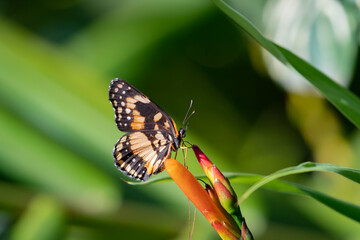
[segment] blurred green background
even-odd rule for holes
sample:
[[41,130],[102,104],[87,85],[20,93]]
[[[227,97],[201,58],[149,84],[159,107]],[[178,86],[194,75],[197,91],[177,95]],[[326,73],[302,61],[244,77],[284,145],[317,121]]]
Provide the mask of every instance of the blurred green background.
[[[197,112],[191,119],[186,139],[199,146],[221,170],[265,174],[306,161],[326,162],[354,168],[360,168],[360,132],[325,100],[303,79],[274,60],[208,0],[162,0],[84,1],[76,0],[50,1],[0,0],[0,239],[189,239],[189,207],[187,199],[173,182],[132,187],[122,181],[123,175],[113,165],[112,148],[122,133],[117,130],[107,92],[111,79],[117,77],[128,81],[147,95],[171,115],[179,127],[192,98]],[[359,27],[359,1],[283,0],[259,1],[227,0],[257,26],[267,37],[302,57],[359,96],[360,92]],[[258,191],[242,204],[242,211],[256,239],[299,239],[356,240],[360,235],[360,225],[311,199],[267,191]],[[360,189],[357,185],[332,174],[315,173],[290,177],[286,179],[304,184],[330,195],[356,204],[360,204]],[[197,213],[193,239],[220,239],[201,214]],[[193,174],[202,174],[193,154],[189,152],[188,165]],[[239,196],[247,188],[243,185],[235,185]]]

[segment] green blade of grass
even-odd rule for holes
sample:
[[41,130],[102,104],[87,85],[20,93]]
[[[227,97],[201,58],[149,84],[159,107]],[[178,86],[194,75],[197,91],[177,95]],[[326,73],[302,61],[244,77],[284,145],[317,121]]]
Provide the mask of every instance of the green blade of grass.
[[[5,21],[1,21],[0,26],[7,34],[0,38],[0,104],[11,110],[23,121],[28,123],[42,133],[62,144],[68,148],[92,161],[97,165],[111,173],[116,174],[112,162],[111,149],[121,133],[117,132],[113,117],[113,111],[108,99],[107,91],[110,78],[103,77],[84,67],[62,54],[53,46]],[[102,80],[108,78],[108,82]]]
[[[350,218],[360,222],[360,206],[337,199],[325,194],[304,186],[297,184],[283,181],[282,183],[277,182],[279,178],[290,175],[295,174],[310,172],[319,171],[331,172],[336,173],[353,181],[360,184],[360,171],[355,169],[339,166],[331,164],[317,163],[306,162],[297,166],[286,168],[278,171],[268,176],[264,177],[248,189],[239,199],[239,203],[243,202],[247,198],[255,191],[261,187],[266,186],[271,183],[275,180],[275,190],[290,193],[300,193],[309,196],[318,201],[338,212]],[[236,181],[237,177],[238,176],[234,175],[228,178]],[[285,184],[287,185],[280,185]]]
[[351,92],[337,84],[331,79],[311,65],[286,49],[274,43],[265,37],[247,18],[226,2],[222,0],[214,0],[215,4],[247,33],[251,36],[263,47],[267,50],[275,57],[284,64],[295,70],[306,79],[324,95],[326,99],[327,99],[355,125],[360,129],[360,99]]
[[11,234],[11,239],[16,240],[31,240],[62,239],[63,235],[64,225],[63,213],[61,205],[54,199],[48,196],[41,195],[36,197],[30,203],[28,207],[24,213],[20,218],[15,224]]
[[[62,202],[58,202],[62,199],[56,199],[51,196],[42,194],[38,195],[37,192],[16,184],[0,181],[0,192],[5,193],[0,195],[0,208],[6,212],[10,212],[17,216],[19,212],[23,212],[26,206],[25,212],[20,217],[20,222],[24,218],[26,221],[21,224],[21,233],[32,231],[31,232],[36,233],[36,227],[41,225],[40,216],[35,219],[31,213],[30,217],[26,217],[28,210],[34,202],[39,202],[39,198],[46,204],[53,199],[54,205],[60,205],[61,209],[67,216],[67,220],[70,221],[70,228],[75,225],[80,226],[86,231],[106,232],[107,239],[140,239],[145,236],[151,234],[150,239],[171,239],[177,235],[179,227],[183,226],[183,220],[174,217],[174,213],[146,202],[142,203],[135,203],[131,201],[126,201],[122,202],[121,206],[115,210],[105,214],[95,214],[91,212],[82,210],[74,206],[69,205]],[[38,222],[33,224],[27,221],[30,218]],[[40,214],[38,210],[33,214],[39,215],[43,212],[40,208]],[[66,231],[67,235],[69,230],[67,225]],[[134,231],[140,232],[134,236]],[[56,239],[49,236],[47,239]],[[157,221],[153,221],[155,215]],[[137,213],[141,213],[141,218]],[[62,237],[58,239],[64,239],[64,235]],[[14,229],[19,227],[14,226]],[[84,239],[92,238],[93,236]],[[34,234],[28,234],[31,236]]]
[[0,106],[0,125],[2,129],[0,141],[0,171],[3,175],[15,180],[26,184],[40,191],[53,194],[64,200],[68,203],[75,206],[87,212],[107,212],[117,208],[120,201],[120,193],[119,188],[107,174],[82,159],[82,158],[41,134],[34,129],[23,123]]

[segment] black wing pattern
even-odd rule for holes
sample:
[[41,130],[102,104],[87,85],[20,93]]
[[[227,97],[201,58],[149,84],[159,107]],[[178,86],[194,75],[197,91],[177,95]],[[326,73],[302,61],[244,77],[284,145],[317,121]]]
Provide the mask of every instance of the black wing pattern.
[[131,85],[128,83],[120,79],[113,79],[110,85],[109,92],[109,100],[112,102],[115,113],[115,121],[120,131],[128,132],[132,132],[141,130],[145,131],[150,130],[163,130],[172,132],[173,135],[178,135],[174,121],[169,117],[169,115],[147,97]]

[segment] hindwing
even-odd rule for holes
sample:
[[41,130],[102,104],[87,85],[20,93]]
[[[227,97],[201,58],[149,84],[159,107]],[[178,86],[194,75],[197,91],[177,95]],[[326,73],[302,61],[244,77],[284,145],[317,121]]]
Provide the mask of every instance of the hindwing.
[[136,131],[122,136],[116,144],[113,153],[115,164],[117,168],[130,177],[144,181],[148,179],[151,174],[157,174],[163,170],[163,163],[170,155],[173,138],[170,134],[164,131]]

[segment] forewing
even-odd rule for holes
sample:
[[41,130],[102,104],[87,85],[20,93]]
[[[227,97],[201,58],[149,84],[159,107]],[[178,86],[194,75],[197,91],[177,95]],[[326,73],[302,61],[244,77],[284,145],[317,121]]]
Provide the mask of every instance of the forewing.
[[113,79],[109,88],[109,99],[113,106],[115,113],[115,120],[118,128],[121,131],[127,132],[155,130],[165,130],[171,132],[175,137],[178,133],[175,124],[168,114],[166,113],[157,105],[130,84],[120,79]]
[[151,174],[157,174],[163,170],[163,162],[171,155],[172,137],[169,133],[163,131],[136,131],[122,136],[116,144],[113,153],[115,165],[117,168],[130,177],[144,181],[148,179]]

